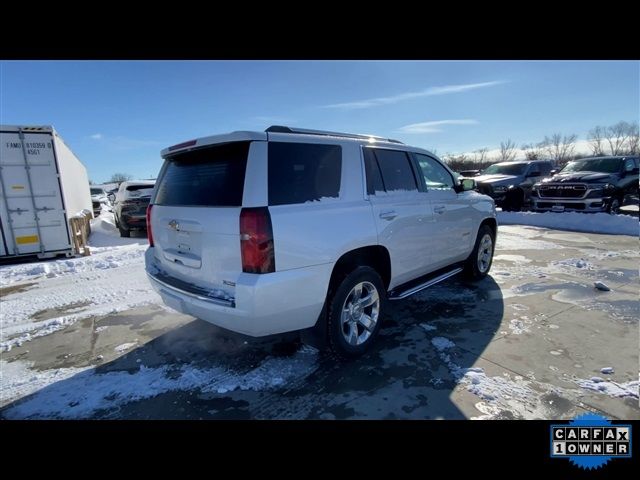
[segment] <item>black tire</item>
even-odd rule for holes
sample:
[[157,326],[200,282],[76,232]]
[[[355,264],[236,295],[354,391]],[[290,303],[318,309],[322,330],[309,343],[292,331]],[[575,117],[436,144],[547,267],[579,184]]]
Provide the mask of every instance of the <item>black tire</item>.
[[620,206],[621,208],[623,202],[622,201],[619,197],[613,197],[610,202],[607,208],[607,213],[614,215],[616,215],[620,213]]
[[129,238],[131,233],[129,229],[126,229],[121,226],[118,226],[119,232],[120,232],[120,236],[123,237]]
[[507,192],[505,197],[503,211],[512,211],[517,212],[521,211],[524,204],[524,192],[519,189],[514,189]]
[[[467,260],[464,267],[464,274],[467,279],[474,281],[483,279],[488,273],[491,267],[495,249],[495,235],[492,229],[487,225],[482,225],[478,232],[473,251]],[[486,267],[483,271],[479,265],[479,251],[483,246],[486,247],[486,244],[482,245],[487,234],[491,238],[490,255]]]
[[[338,356],[345,359],[354,358],[362,355],[371,347],[378,335],[383,319],[383,314],[386,308],[386,291],[380,275],[373,268],[362,266],[355,269],[336,285],[334,293],[329,292],[327,316],[328,344],[331,350]],[[360,311],[372,319],[374,318],[373,304],[360,309],[356,308],[353,301],[354,289],[358,284],[364,284],[362,290],[365,299],[371,291],[370,287],[374,288],[378,296],[378,309],[374,324],[369,330],[359,321],[351,320],[344,322],[342,318],[343,307],[354,304],[353,313],[357,315]],[[359,342],[362,338],[362,343],[349,343],[346,337],[353,338],[355,334],[354,342]],[[355,323],[357,333],[349,335]],[[370,333],[367,337],[365,330]],[[351,316],[347,318],[355,318]]]

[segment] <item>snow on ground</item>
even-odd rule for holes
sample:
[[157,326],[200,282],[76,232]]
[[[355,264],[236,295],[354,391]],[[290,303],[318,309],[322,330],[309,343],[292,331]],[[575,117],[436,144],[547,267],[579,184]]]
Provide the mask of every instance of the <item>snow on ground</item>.
[[455,343],[444,337],[436,337],[431,340],[431,342],[436,349],[441,352],[447,349],[455,347]]
[[148,245],[147,238],[120,238],[113,222],[113,214],[103,209],[102,214],[92,221],[92,231],[89,241],[91,256],[4,266],[0,266],[0,288],[23,282],[37,283],[24,291],[8,294],[3,297],[0,336],[0,351],[8,350],[33,338],[55,332],[83,318],[126,310],[139,305],[151,303],[161,303],[159,297],[151,288],[144,272],[144,253]]
[[424,323],[419,324],[426,332],[438,330],[436,326]]
[[605,380],[599,377],[593,377],[585,380],[577,380],[576,382],[581,388],[597,392],[618,398],[629,397],[637,399],[639,398],[639,391],[640,381],[631,381],[624,383],[618,383],[611,381]]
[[310,374],[317,366],[317,350],[303,347],[291,357],[270,357],[253,369],[246,372],[235,372],[219,367],[209,367],[201,368],[194,365],[167,365],[157,368],[149,368],[142,365],[137,372],[117,371],[99,374],[92,368],[73,368],[38,371],[29,369],[29,364],[21,361],[1,362],[3,403],[12,398],[20,398],[35,393],[30,397],[5,411],[5,417],[12,419],[41,418],[87,418],[101,410],[112,409],[133,401],[156,396],[169,391],[187,391],[198,389],[202,392],[227,393],[238,389],[245,390],[263,391],[278,388]]
[[638,218],[626,215],[611,215],[604,213],[585,214],[577,212],[565,212],[561,213],[549,212],[542,213],[528,212],[509,212],[497,211],[498,225],[527,225],[562,230],[592,233],[627,235],[638,236],[640,232]]

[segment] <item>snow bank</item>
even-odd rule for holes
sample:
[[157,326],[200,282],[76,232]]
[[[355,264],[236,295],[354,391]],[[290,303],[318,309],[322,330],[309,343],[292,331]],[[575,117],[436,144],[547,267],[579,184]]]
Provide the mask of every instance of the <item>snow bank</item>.
[[507,212],[497,211],[498,225],[527,225],[555,229],[590,233],[613,234],[638,236],[640,232],[638,218],[626,215],[611,215],[604,213],[585,214],[576,212],[557,213],[553,212],[538,213],[532,212]]

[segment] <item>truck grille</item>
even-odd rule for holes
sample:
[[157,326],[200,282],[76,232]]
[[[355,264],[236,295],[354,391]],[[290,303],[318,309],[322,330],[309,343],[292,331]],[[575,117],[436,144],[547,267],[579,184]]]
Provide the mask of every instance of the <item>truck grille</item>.
[[585,194],[587,189],[585,185],[542,185],[537,188],[540,198],[582,198]]

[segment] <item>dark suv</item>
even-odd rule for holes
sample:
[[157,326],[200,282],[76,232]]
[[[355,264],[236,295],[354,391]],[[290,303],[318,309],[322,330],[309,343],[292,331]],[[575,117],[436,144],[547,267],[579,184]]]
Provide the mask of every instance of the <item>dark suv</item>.
[[541,160],[533,160],[529,161],[503,162],[494,164],[483,170],[479,176],[473,177],[477,184],[478,191],[493,198],[497,206],[506,211],[519,211],[523,206],[528,205],[532,188],[535,183],[550,175],[553,168],[551,161]]
[[639,182],[639,156],[612,156],[606,157],[586,158],[569,162],[561,171],[552,177],[536,184],[533,189],[532,196],[533,208],[537,211],[570,211],[618,213],[620,207],[625,203],[625,197],[638,194]]

